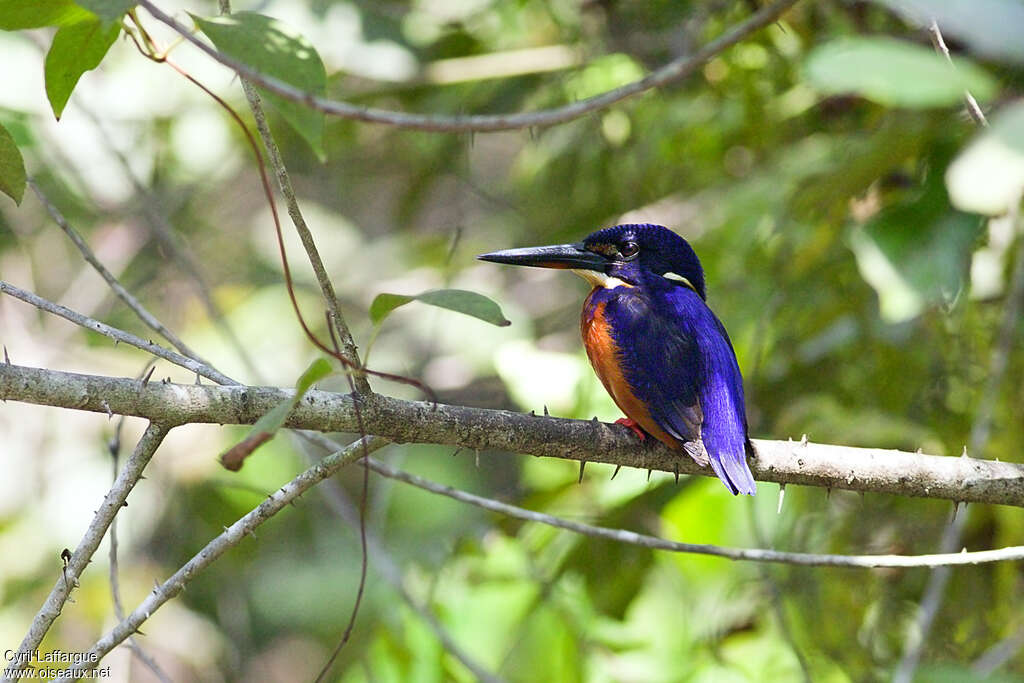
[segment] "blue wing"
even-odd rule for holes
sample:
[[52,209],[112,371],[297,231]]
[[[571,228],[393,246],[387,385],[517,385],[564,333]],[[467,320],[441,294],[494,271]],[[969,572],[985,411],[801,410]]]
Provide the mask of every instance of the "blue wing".
[[653,294],[652,300],[626,292],[609,303],[605,314],[612,317],[624,374],[635,394],[647,407],[653,420],[667,433],[682,442],[703,442],[707,460],[687,446],[687,450],[701,465],[708,460],[716,474],[733,493],[754,494],[756,487],[746,461],[747,435],[742,379],[732,346],[724,327],[699,296],[687,287],[673,285]]

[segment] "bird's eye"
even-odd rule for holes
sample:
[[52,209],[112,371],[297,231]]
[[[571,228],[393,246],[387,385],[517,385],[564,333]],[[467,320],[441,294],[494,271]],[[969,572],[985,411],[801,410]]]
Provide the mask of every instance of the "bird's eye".
[[622,244],[619,251],[622,257],[629,259],[635,257],[639,252],[639,247],[637,243],[630,241]]

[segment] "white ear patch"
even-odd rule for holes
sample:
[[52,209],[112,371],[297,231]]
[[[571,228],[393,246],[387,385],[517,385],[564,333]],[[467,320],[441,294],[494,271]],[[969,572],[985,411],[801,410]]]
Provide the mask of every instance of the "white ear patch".
[[693,284],[686,278],[673,272],[667,272],[662,276],[668,279],[673,280],[681,283],[692,290],[697,291]]
[[632,285],[618,278],[610,276],[604,273],[596,271],[584,269],[572,269],[572,272],[581,277],[595,287],[602,287],[606,289],[613,289],[620,286],[632,287]]

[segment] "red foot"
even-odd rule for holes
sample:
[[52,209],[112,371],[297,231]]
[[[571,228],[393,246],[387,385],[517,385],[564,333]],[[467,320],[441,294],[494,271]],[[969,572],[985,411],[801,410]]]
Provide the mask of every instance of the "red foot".
[[639,427],[637,422],[629,418],[624,417],[615,421],[615,424],[623,425],[632,431],[643,442],[646,438],[646,433]]

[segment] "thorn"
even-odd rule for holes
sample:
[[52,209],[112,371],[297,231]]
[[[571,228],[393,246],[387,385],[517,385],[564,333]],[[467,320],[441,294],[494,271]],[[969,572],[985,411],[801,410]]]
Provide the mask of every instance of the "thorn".
[[451,457],[455,457],[463,450],[462,446],[455,449],[455,450],[451,455]]
[[150,379],[155,370],[155,364],[150,367],[148,371],[142,380],[141,384],[143,388],[147,385]]
[[652,471],[651,469],[648,469],[647,481],[649,482],[651,477]]
[[72,556],[71,552],[68,548],[64,548],[60,556],[63,562],[62,572],[65,586],[69,586],[68,581],[67,574],[67,570],[69,562]]
[[153,590],[154,594],[158,593],[160,588],[160,585],[158,581],[154,577],[154,586]]
[[951,523],[955,522],[960,506],[960,502],[955,500],[954,505],[953,514],[951,519]]
[[141,629],[136,629],[134,633],[140,636],[146,637],[147,634],[140,630]]
[[200,375],[197,370],[196,374],[195,385],[200,385],[202,384]]
[[543,405],[543,410],[544,416],[550,416],[550,414],[548,408],[546,404]]
[[610,480],[614,480],[615,476],[617,475],[621,468],[621,465],[616,465],[616,467],[612,475]]
[[108,421],[114,417],[114,415],[108,404],[105,399],[101,401],[101,406],[106,412],[108,416]]
[[804,433],[801,438],[800,443],[801,446],[806,448],[808,445],[808,437],[806,433]]
[[675,484],[678,485],[679,481],[679,472],[678,463],[674,463],[674,468]]
[[258,538],[253,529],[248,529],[245,533],[250,536],[254,539],[258,539]]
[[578,484],[581,484],[583,479],[586,462],[585,460],[580,460],[579,467],[579,471]]
[[966,445],[964,445],[961,457],[965,458],[969,458]]
[[915,452],[917,454],[922,454],[922,448],[920,447],[918,447]]
[[779,487],[779,491],[777,507],[777,515],[781,513],[782,508],[785,494],[785,483],[781,483]]
[[532,416],[536,416],[535,410],[531,409],[529,413],[531,417]]
[[11,363],[6,345],[3,346],[4,358],[5,364],[10,365],[11,365]]
[[830,500],[831,493],[832,491],[832,486],[831,488],[830,486],[826,488],[826,501]]

